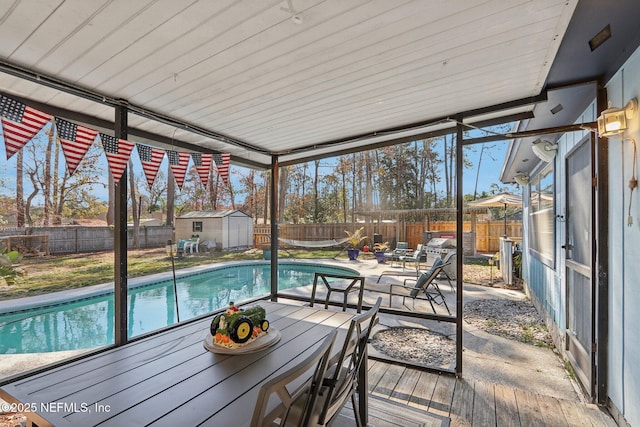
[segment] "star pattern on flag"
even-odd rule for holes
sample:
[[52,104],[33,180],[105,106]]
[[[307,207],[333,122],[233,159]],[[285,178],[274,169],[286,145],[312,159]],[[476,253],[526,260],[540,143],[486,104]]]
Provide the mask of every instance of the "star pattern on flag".
[[[178,152],[170,150],[166,150],[170,161],[170,167],[173,173],[176,182],[180,191],[182,189],[190,157],[190,153],[186,152]],[[174,162],[177,154],[177,164],[172,164],[171,160],[173,156]]]
[[149,189],[153,188],[152,187],[165,154],[165,151],[161,149],[155,148],[138,143],[136,146],[147,182]]
[[51,120],[53,116],[32,108],[18,101],[0,95],[0,113],[6,152],[7,161],[9,159],[29,141]]
[[167,150],[167,156],[169,160],[169,164],[172,166],[176,166],[179,165],[180,157],[178,152],[173,150]]
[[193,153],[192,152],[191,156],[203,186],[208,189],[209,180],[209,176],[213,160],[213,154]]
[[73,175],[79,164],[84,157],[96,138],[98,131],[78,125],[55,116],[56,128],[59,136],[65,157],[69,174]]
[[125,140],[119,139],[106,134],[100,133],[100,139],[108,161],[109,169],[116,183],[120,181],[125,169],[126,169],[134,144]]
[[217,167],[218,173],[223,180],[224,184],[228,184],[229,165],[230,159],[230,153],[214,153],[213,157]]

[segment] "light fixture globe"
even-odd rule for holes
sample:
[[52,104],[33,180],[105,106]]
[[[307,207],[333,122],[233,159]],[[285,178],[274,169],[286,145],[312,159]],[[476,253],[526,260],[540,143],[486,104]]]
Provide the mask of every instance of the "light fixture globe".
[[638,102],[636,98],[632,98],[623,108],[609,108],[603,111],[598,118],[597,122],[598,126],[598,134],[602,137],[614,137],[623,133],[628,127],[628,120],[632,119],[636,114],[638,107]]
[[543,161],[548,163],[552,161],[555,157],[558,149],[558,145],[546,140],[539,139],[534,141],[532,146],[532,150],[535,155]]

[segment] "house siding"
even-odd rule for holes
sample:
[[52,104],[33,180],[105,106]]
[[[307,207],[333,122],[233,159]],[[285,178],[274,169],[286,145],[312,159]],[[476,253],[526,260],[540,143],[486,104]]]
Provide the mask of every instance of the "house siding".
[[[640,115],[636,115],[631,121],[624,141],[619,138],[611,138],[608,142],[609,156],[609,215],[608,219],[609,237],[608,307],[607,380],[607,395],[611,411],[621,423],[626,422],[632,425],[640,425],[640,320],[640,199],[639,189],[632,199],[631,209],[633,224],[627,224],[630,196],[628,185],[633,169],[633,145],[630,138],[640,141]],[[528,196],[529,188],[525,189],[523,226],[524,236],[523,276],[532,299],[538,308],[543,312],[558,348],[564,352],[564,334],[566,322],[565,259],[562,246],[565,242],[566,194],[566,156],[589,134],[576,132],[562,136],[558,142],[559,150],[555,160],[555,176],[556,252],[553,266],[544,263],[528,250],[529,213]],[[637,50],[606,86],[611,106],[623,106],[633,97],[640,98],[640,50]],[[591,122],[596,120],[595,99],[575,123]],[[591,235],[597,236],[594,229]]]
[[[628,183],[633,171],[633,145],[630,140],[621,141],[618,137],[609,141],[609,205],[610,209],[609,224],[609,298],[608,395],[610,400],[631,425],[640,425],[640,327],[640,311],[638,307],[640,303],[640,206],[637,189],[634,195],[631,210],[634,224],[627,226],[627,220],[630,198]],[[623,106],[632,97],[640,98],[640,51],[636,51],[620,70],[606,85],[609,99],[613,106]],[[625,137],[640,140],[640,116],[636,115],[631,121]]]

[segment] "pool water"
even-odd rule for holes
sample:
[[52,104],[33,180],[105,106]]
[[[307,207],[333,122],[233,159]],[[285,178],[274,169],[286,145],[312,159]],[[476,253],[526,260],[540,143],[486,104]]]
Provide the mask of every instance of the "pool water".
[[[195,274],[176,278],[176,285],[179,305],[176,311],[173,278],[137,286],[128,290],[128,335],[134,337],[176,323],[178,312],[180,322],[227,306],[230,301],[240,302],[247,299],[270,294],[270,263],[258,263],[219,267]],[[114,296],[111,292],[73,301],[65,301],[58,304],[21,311],[0,314],[0,354],[33,353],[83,349],[114,344]],[[279,263],[279,289],[288,289],[312,284],[315,272],[339,274],[358,274],[351,269],[313,264],[291,263]]]

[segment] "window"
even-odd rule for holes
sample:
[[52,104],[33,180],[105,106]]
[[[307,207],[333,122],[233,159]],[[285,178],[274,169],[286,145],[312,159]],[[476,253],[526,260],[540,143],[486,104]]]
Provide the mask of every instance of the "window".
[[202,221],[194,221],[192,224],[192,231],[195,232],[202,232],[203,230],[203,225]]
[[554,214],[554,177],[553,164],[549,164],[535,177],[531,181],[530,207],[529,222],[530,224],[529,231],[530,248],[539,254],[544,262],[546,259],[552,266],[554,258],[555,227]]

